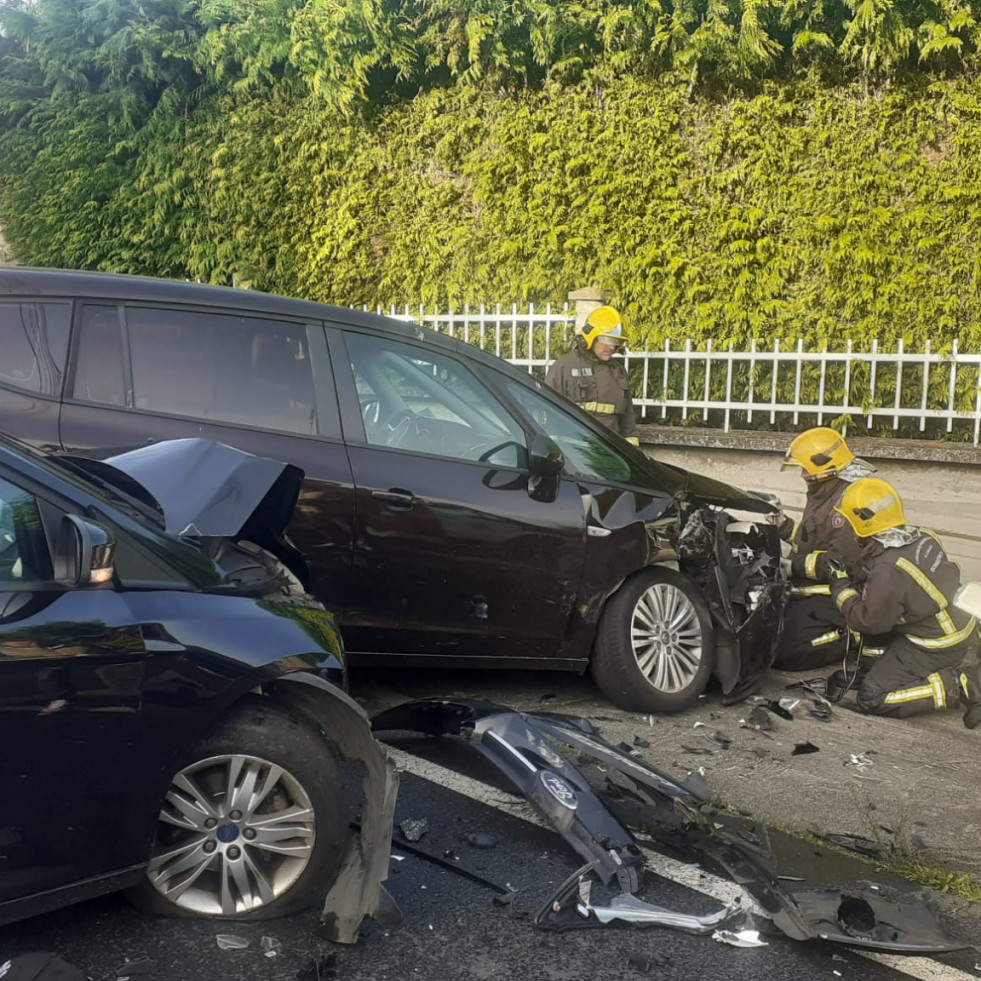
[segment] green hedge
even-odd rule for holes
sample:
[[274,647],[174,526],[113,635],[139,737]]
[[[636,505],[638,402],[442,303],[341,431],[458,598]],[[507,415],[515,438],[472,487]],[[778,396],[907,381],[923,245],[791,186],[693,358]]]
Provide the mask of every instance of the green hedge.
[[690,95],[687,87],[623,76],[601,88],[589,84],[491,96],[467,89],[431,92],[368,117],[336,115],[313,98],[216,96],[181,116],[159,111],[135,136],[67,101],[41,125],[13,127],[0,136],[0,223],[20,259],[41,264],[110,269],[226,282],[346,304],[562,302],[568,290],[593,283],[613,290],[636,334],[740,345],[803,337],[808,343],[923,341],[977,347],[981,322],[979,275],[981,228],[981,82],[915,81],[872,96],[861,87],[829,89],[816,84],[768,85],[761,95],[714,101]]

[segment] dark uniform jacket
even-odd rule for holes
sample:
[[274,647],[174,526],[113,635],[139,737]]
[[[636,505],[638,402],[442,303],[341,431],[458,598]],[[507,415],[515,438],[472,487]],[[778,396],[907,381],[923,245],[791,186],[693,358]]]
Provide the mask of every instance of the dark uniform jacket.
[[576,403],[595,418],[624,437],[636,437],[636,422],[626,369],[617,356],[606,362],[596,358],[590,350],[574,349],[556,360],[546,372],[546,383]]
[[864,558],[868,571],[861,593],[848,578],[832,581],[832,595],[849,628],[868,636],[897,632],[905,635],[910,642],[925,650],[938,650],[953,647],[970,638],[976,627],[976,619],[950,605],[960,581],[959,569],[946,555],[939,541],[930,531],[910,528],[916,536],[910,543],[896,547],[887,547],[878,542],[867,550]]
[[827,583],[829,557],[833,557],[844,566],[850,565],[858,555],[855,537],[846,519],[835,510],[850,483],[838,477],[833,477],[826,480],[808,483],[804,510],[792,539],[794,551],[791,561],[791,577],[798,580],[807,579]]

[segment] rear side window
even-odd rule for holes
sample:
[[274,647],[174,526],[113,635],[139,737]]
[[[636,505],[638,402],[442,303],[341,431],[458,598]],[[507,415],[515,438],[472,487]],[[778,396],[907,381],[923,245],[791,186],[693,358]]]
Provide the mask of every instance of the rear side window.
[[0,383],[43,395],[60,396],[67,351],[71,308],[69,303],[25,301],[1,301],[0,309]]
[[[301,434],[317,433],[314,387],[306,325],[222,313],[130,306],[122,308],[125,335],[111,340],[95,318],[83,321],[75,386],[76,397],[114,405],[126,386],[122,378],[116,378],[117,352],[129,366],[131,394],[118,402],[139,410]],[[96,368],[110,363],[115,382],[96,392],[90,381]],[[105,350],[116,345],[114,354]]]

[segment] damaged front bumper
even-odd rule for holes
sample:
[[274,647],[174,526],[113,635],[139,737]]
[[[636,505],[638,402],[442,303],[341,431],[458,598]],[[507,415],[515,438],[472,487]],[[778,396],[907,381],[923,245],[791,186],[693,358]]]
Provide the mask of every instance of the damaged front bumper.
[[[820,887],[778,878],[766,828],[713,807],[708,786],[697,775],[680,782],[603,740],[585,719],[515,712],[492,703],[463,700],[423,700],[399,705],[372,718],[374,732],[399,730],[462,737],[507,777],[517,792],[525,796],[586,862],[551,895],[534,920],[540,928],[556,930],[601,926],[615,921],[664,926],[697,934],[712,933],[744,913],[734,905],[701,917],[673,912],[638,898],[645,858],[631,830],[648,833],[666,847],[693,849],[707,865],[722,868],[754,898],[776,927],[793,940],[820,939],[866,949],[897,953],[932,954],[968,947],[946,936],[925,902],[890,902],[871,887]],[[611,901],[592,902],[592,879],[620,890]]]

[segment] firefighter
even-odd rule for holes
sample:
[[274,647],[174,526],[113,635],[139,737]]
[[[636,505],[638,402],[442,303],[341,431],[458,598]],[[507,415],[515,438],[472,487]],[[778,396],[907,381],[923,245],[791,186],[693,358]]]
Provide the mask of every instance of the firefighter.
[[621,359],[613,357],[617,349],[626,339],[622,318],[617,310],[610,306],[602,306],[592,311],[577,333],[571,350],[554,362],[547,371],[546,383],[576,403],[584,410],[634,445],[639,445],[634,411],[627,373]]
[[884,647],[880,656],[866,659],[871,663],[858,685],[857,705],[867,713],[900,717],[962,705],[966,708],[964,722],[969,729],[981,724],[981,676],[978,668],[961,668],[965,657],[977,650],[977,619],[952,604],[960,579],[959,568],[947,556],[939,539],[930,531],[907,525],[899,495],[889,483],[873,477],[851,483],[835,510],[844,517],[862,547],[867,572],[864,585],[858,586],[841,566],[831,563],[829,574],[833,599],[849,628],[867,637],[881,637]]
[[850,483],[874,473],[875,467],[855,457],[840,434],[829,428],[819,427],[805,431],[791,442],[781,468],[798,467],[806,487],[805,505],[800,521],[792,530],[789,544],[790,554],[783,564],[791,582],[790,595],[774,664],[779,670],[809,671],[840,660],[851,642],[842,615],[832,600],[828,583],[828,563],[832,556],[842,566],[853,567],[857,558],[855,540],[845,518],[835,510]]

